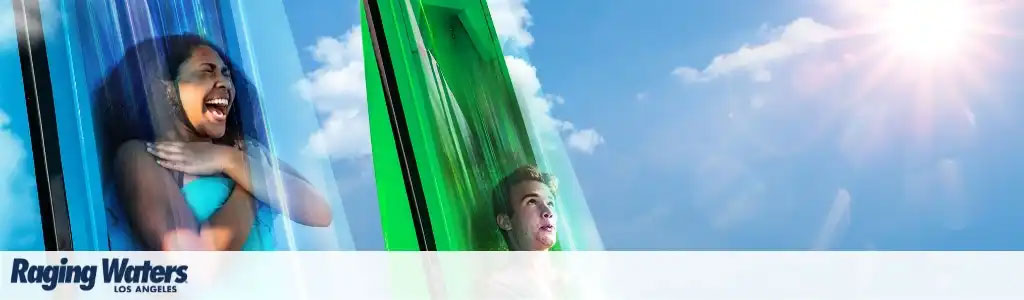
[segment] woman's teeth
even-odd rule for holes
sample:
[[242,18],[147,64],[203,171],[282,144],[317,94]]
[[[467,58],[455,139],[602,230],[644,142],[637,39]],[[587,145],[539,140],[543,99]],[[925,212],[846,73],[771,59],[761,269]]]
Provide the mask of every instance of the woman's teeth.
[[230,102],[226,99],[222,98],[218,98],[216,99],[212,99],[205,102],[205,104],[210,105],[220,105],[227,106],[229,103]]
[[208,106],[208,110],[212,113],[214,117],[222,119],[226,117],[226,112],[229,106],[230,102],[227,98],[216,98],[215,99],[211,99],[204,102],[205,105]]
[[207,109],[215,118],[222,119],[226,117],[226,112],[229,106],[230,101],[225,98],[216,98],[205,101],[204,104],[209,108]]

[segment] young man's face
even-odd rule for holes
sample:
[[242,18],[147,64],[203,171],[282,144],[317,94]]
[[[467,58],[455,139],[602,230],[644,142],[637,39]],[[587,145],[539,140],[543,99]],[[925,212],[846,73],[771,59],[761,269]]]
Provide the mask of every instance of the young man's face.
[[510,218],[506,218],[507,222],[498,221],[503,230],[509,230],[510,250],[547,250],[554,245],[556,238],[556,215],[554,211],[553,196],[548,186],[538,181],[528,180],[514,185],[510,190],[510,203],[513,214]]

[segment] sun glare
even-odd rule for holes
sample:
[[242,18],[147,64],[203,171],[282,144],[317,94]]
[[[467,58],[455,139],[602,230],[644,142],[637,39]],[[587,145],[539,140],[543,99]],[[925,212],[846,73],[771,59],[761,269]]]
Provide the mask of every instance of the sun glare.
[[954,129],[969,132],[979,123],[974,112],[975,108],[993,99],[985,96],[992,91],[991,71],[1000,68],[1007,57],[1000,45],[1006,38],[1017,36],[1012,28],[1003,26],[1007,14],[1016,4],[1000,0],[845,0],[843,9],[857,16],[854,24],[846,29],[854,39],[865,43],[850,42],[850,51],[864,64],[858,64],[861,78],[854,89],[853,97],[866,105],[887,107],[887,112],[899,116],[889,128],[877,131],[877,140],[894,140],[892,136],[898,135],[922,147],[931,147],[941,133],[946,136]]
[[918,59],[929,61],[944,60],[957,55],[970,41],[971,32],[976,23],[971,14],[971,8],[966,2],[959,0],[905,0],[890,2],[888,6],[881,10],[882,14],[880,28],[891,51],[895,54],[905,58]]

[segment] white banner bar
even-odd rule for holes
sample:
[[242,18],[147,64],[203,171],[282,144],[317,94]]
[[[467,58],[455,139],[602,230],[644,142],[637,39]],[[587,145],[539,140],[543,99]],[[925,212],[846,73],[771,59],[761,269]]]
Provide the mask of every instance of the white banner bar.
[[871,299],[1024,299],[1024,253],[1014,252],[663,252],[260,252],[0,252],[0,299],[436,299]]

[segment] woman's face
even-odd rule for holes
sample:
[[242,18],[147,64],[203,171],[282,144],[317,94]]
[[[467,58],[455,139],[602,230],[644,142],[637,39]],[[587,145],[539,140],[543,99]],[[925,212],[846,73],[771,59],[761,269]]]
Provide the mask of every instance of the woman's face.
[[200,136],[210,138],[220,138],[225,134],[228,114],[233,103],[235,94],[230,71],[218,53],[208,46],[199,46],[193,50],[190,57],[180,65],[177,81],[181,104],[187,119]]

